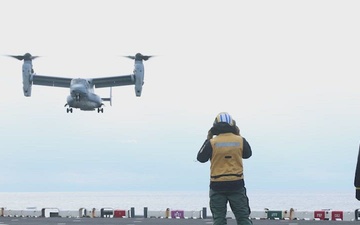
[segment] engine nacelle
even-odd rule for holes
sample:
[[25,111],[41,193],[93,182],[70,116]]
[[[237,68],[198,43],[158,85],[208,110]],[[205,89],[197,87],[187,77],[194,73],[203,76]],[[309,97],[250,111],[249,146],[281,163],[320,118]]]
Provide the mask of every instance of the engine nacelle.
[[32,69],[32,65],[30,63],[26,63],[26,61],[23,65],[23,72],[22,70],[23,78],[23,90],[24,96],[29,97],[31,96],[32,84],[32,78],[33,74]]
[[144,81],[144,67],[142,62],[136,62],[135,65],[134,69],[135,83],[135,93],[137,97],[140,97],[142,92],[142,88]]

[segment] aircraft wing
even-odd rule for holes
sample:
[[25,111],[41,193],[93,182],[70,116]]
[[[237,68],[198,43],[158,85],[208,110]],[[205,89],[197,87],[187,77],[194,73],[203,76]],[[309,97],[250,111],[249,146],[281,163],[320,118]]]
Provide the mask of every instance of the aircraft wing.
[[95,86],[97,88],[111,87],[118,86],[132,85],[135,84],[135,76],[133,75],[127,75],[123,76],[115,76],[111,77],[95,78],[92,79],[92,82]]
[[36,85],[48,86],[59,87],[69,88],[72,78],[54,77],[50,76],[34,75],[32,79],[33,80],[33,84]]

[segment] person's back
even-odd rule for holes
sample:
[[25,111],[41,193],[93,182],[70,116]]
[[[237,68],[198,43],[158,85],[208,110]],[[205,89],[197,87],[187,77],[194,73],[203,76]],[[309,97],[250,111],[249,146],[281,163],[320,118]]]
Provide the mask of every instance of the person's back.
[[213,150],[211,161],[211,182],[233,181],[243,179],[243,167],[242,163],[243,139],[240,135],[236,135],[232,133],[222,133],[210,140],[211,145]]

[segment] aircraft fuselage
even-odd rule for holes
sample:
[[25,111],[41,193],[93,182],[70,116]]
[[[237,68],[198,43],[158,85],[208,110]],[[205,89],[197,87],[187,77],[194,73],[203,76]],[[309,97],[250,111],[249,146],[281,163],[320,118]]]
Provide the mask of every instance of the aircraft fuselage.
[[91,80],[79,78],[72,80],[70,86],[70,94],[67,98],[67,105],[72,108],[79,108],[80,110],[91,111],[95,110],[97,108],[101,108],[103,104],[101,98],[97,95],[94,92],[93,83],[92,85]]

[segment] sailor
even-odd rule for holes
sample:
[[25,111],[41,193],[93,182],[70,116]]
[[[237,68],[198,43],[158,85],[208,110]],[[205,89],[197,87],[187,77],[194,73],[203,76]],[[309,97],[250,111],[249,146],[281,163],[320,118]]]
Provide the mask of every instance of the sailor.
[[240,135],[240,131],[236,124],[235,120],[232,119],[231,115],[225,112],[221,112],[216,117],[212,127],[208,132],[208,135],[197,155],[197,160],[203,164],[209,160],[211,161],[210,170],[210,209],[212,213],[214,225],[223,225],[227,224],[226,220],[227,204],[229,202],[231,209],[235,216],[238,225],[246,225],[253,224],[249,217],[250,213],[249,201],[246,192],[243,171],[243,163],[242,159],[250,158],[252,154],[251,148],[247,140]]
[[355,195],[356,199],[360,201],[360,144],[359,146],[359,150],[358,155],[356,168],[354,181],[354,185],[356,189],[355,191]]

